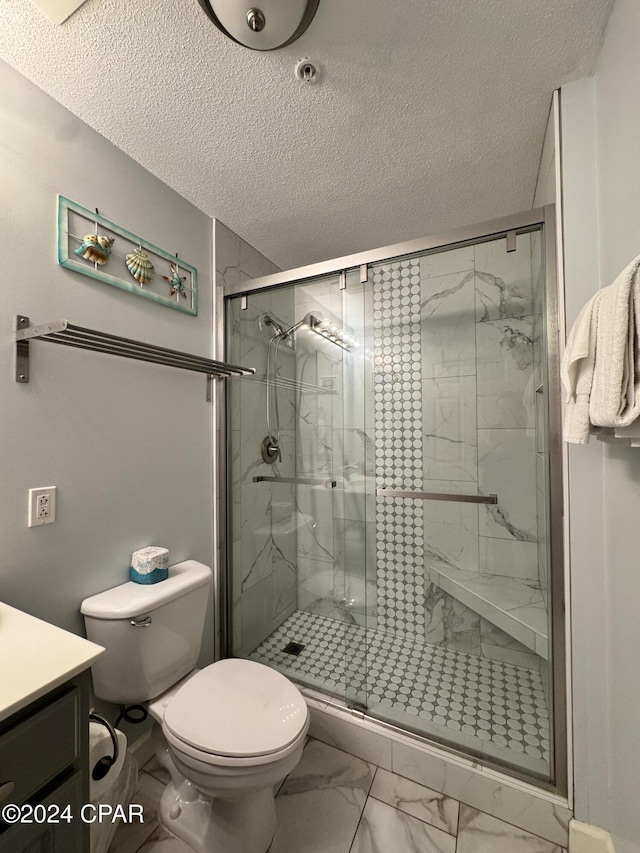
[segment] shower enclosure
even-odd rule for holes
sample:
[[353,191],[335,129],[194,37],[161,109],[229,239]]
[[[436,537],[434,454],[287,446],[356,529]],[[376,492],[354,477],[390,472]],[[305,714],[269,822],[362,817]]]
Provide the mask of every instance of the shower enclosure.
[[225,302],[226,358],[257,371],[228,385],[227,412],[228,654],[251,658],[277,668],[300,684],[333,696],[368,716],[561,792],[566,788],[561,499],[553,207],[440,237],[404,244],[249,281],[228,289]]

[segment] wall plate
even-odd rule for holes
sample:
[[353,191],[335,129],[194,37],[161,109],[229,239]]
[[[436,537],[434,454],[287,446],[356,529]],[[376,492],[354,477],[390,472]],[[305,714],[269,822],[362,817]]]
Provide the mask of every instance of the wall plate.
[[57,490],[55,486],[29,488],[28,519],[28,527],[34,527],[54,523],[56,514],[56,492]]

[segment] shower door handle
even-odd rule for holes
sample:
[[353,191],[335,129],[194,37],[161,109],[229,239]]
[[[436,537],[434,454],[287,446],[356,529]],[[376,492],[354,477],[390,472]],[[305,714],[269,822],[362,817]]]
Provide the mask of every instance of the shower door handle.
[[415,491],[409,491],[385,488],[378,488],[375,495],[380,496],[415,499],[420,500],[443,501],[483,504],[498,504],[498,499],[496,494],[485,495],[478,495],[447,493],[438,493]]
[[252,478],[254,483],[267,482],[274,482],[296,484],[325,486],[324,487],[330,489],[336,488],[337,480],[328,480],[317,478],[294,477],[256,476]]

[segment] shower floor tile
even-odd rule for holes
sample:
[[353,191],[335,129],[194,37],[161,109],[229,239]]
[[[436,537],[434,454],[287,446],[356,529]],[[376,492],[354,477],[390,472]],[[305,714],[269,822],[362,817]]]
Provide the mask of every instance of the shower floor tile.
[[[447,741],[542,775],[548,774],[549,750],[549,718],[540,672],[405,638],[394,638],[377,631],[302,611],[296,611],[248,656],[253,659],[274,667],[300,682],[366,705],[369,713],[409,727],[428,736]],[[288,642],[304,643],[304,648],[296,657],[283,651]]]

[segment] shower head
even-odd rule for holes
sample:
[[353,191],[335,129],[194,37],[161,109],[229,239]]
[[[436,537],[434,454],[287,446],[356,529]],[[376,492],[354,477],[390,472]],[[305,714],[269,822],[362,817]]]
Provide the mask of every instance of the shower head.
[[304,321],[310,330],[346,351],[350,352],[354,347],[358,346],[358,342],[335,323],[331,323],[311,313],[306,316]]
[[286,330],[272,315],[265,313],[261,319],[264,326],[270,326],[275,329],[275,333],[274,337],[283,341],[291,335],[302,325],[308,322],[309,315],[305,316],[302,320],[296,323]]
[[304,318],[285,330],[280,323],[269,314],[263,314],[262,321],[265,326],[271,326],[276,330],[272,340],[278,339],[284,341],[303,326],[319,335],[330,342],[347,351],[351,351],[354,347],[358,346],[358,342],[335,323],[330,322],[310,312]]
[[272,326],[276,331],[276,335],[284,335],[285,332],[282,326],[274,319],[272,315],[265,313],[261,319],[265,326]]

